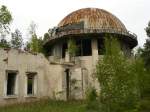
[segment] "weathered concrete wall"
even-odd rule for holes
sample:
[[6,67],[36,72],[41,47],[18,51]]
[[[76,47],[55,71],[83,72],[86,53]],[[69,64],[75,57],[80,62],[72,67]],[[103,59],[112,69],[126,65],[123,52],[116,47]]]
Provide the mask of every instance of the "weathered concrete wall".
[[[41,54],[34,55],[26,52],[18,51],[20,50],[11,49],[3,50],[5,49],[0,49],[0,105],[3,104],[5,104],[17,102],[21,102],[28,101],[40,98],[51,97],[52,99],[53,95],[53,92],[55,88],[55,86],[61,86],[61,84],[59,84],[59,79],[56,83],[55,80],[55,76],[57,79],[60,70],[55,69],[58,68],[62,68],[60,67],[50,66],[49,61]],[[11,96],[7,96],[6,93],[6,70],[17,71],[18,71],[17,76],[16,85],[17,83],[17,90],[16,95]],[[36,72],[37,74],[37,83],[36,85],[37,87],[35,95],[31,96],[28,96],[26,91],[27,81],[26,74],[28,72]]]
[[[67,88],[66,81],[66,75],[65,70],[68,69],[70,70],[69,76],[70,78],[70,95],[72,98],[79,99],[85,98],[86,93],[88,88],[91,87],[95,87],[99,92],[99,83],[98,83],[96,78],[94,78],[95,68],[99,57],[98,54],[97,39],[92,39],[91,43],[92,55],[90,56],[81,56],[75,57],[75,64],[71,66],[69,66],[66,64],[64,63],[70,63],[69,55],[66,55],[65,60],[64,62],[58,61],[57,65],[51,65],[50,69],[50,73],[55,74],[55,76],[52,75],[55,86],[53,86],[55,91],[54,94],[57,99],[66,99],[66,86]],[[73,85],[71,84],[72,80],[76,80],[76,84]],[[74,89],[74,87],[77,87],[77,89]],[[67,51],[66,54],[68,54]],[[56,72],[57,70],[57,74]]]

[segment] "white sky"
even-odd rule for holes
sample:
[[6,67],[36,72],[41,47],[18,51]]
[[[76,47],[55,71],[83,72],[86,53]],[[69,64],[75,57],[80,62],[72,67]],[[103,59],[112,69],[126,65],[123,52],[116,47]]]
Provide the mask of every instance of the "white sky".
[[147,25],[147,24],[150,19],[150,0],[0,0],[0,5],[6,5],[11,12],[13,16],[13,21],[11,26],[12,30],[12,31],[17,28],[23,33],[23,37],[25,40],[28,39],[27,33],[28,31],[27,30],[31,21],[34,21],[37,25],[38,26],[37,31],[38,36],[42,36],[47,32],[49,28],[51,28],[55,26],[67,15],[73,11],[83,8],[90,7],[105,9],[106,10],[117,16],[124,24],[128,30],[137,34],[138,38],[139,45],[142,46],[145,41],[147,37],[145,32],[144,29]]

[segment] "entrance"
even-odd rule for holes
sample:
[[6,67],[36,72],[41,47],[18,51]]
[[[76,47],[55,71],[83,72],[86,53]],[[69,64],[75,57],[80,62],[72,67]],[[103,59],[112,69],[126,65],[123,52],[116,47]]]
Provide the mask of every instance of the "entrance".
[[70,82],[69,69],[66,69],[65,73],[66,71],[66,95],[67,101],[69,99],[70,95]]

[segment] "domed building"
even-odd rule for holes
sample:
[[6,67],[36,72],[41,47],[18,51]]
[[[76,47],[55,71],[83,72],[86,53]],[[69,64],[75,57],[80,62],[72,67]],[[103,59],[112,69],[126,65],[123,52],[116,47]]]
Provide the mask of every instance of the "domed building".
[[[49,30],[50,36],[50,37],[45,43],[45,48],[49,50],[49,53],[54,54],[54,50],[53,48],[57,43],[60,46],[59,42],[63,43],[62,47],[60,49],[62,48],[63,50],[55,55],[56,56],[64,58],[64,51],[63,46],[67,46],[63,44],[66,44],[67,40],[72,38],[77,41],[79,40],[91,43],[93,42],[88,42],[95,39],[97,40],[98,48],[98,50],[100,50],[101,45],[100,45],[103,40],[104,40],[105,34],[110,34],[116,37],[121,41],[123,45],[121,46],[127,50],[128,50],[128,54],[137,44],[137,42],[136,35],[128,31],[125,26],[117,17],[110,13],[102,9],[92,8],[84,8],[86,9],[81,9],[73,12],[65,17],[58,25],[58,27],[56,27],[50,31]],[[89,48],[89,54],[84,53],[86,49],[82,48],[81,52],[77,55],[85,56],[83,55],[91,55],[90,52],[91,51]],[[92,44],[87,46],[89,47],[90,48]],[[101,54],[100,51],[99,52],[99,54]]]
[[131,50],[138,44],[137,40],[136,35],[128,31],[125,26],[117,17],[110,13],[102,9],[92,8],[85,8],[73,12],[66,16],[58,25],[58,26],[53,28],[48,31],[48,37],[43,45],[47,53],[47,58],[44,57],[44,55],[35,53],[33,54],[24,51],[13,49],[0,49],[0,105],[9,104],[19,102],[27,102],[43,98],[51,97],[49,98],[54,99],[60,99],[64,100],[71,99],[84,99],[86,91],[90,87],[95,87],[98,91],[100,87],[99,87],[97,80],[93,75],[97,61],[105,55],[104,40],[107,36],[106,33],[113,38],[117,38],[120,43],[122,51],[126,56],[131,57]]
[[[93,72],[94,73],[96,63],[97,63],[98,58],[102,58],[105,52],[104,44],[104,40],[106,36],[106,34],[108,34],[114,38],[118,38],[118,39],[121,44],[121,48],[125,55],[130,56],[131,56],[131,50],[136,46],[138,42],[137,41],[136,35],[128,31],[125,26],[117,17],[110,13],[102,9],[94,8],[85,8],[73,12],[68,15],[62,20],[60,22],[56,28],[49,30],[49,37],[44,44],[44,46],[48,53],[50,63],[52,64],[61,65],[63,69],[64,72],[59,75],[64,78],[62,78],[62,82],[63,82],[61,91],[64,91],[66,95],[66,98],[74,97],[77,98],[84,98],[86,90],[89,86],[93,86],[97,88],[98,89],[99,88],[97,83],[95,78],[94,80],[92,77]],[[77,50],[75,51],[73,60],[69,58],[71,57],[69,52],[70,48],[70,40],[72,41],[73,40]],[[77,83],[72,84],[72,80]]]

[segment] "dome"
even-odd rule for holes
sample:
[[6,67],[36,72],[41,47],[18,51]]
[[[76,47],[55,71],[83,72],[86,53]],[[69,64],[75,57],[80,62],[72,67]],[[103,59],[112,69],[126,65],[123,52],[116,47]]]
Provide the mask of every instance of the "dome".
[[117,17],[110,13],[102,9],[94,8],[85,8],[74,11],[65,17],[65,18],[61,20],[57,26],[52,29],[49,30],[49,37],[51,37],[47,39],[44,44],[46,46],[54,44],[61,40],[69,38],[76,38],[74,37],[81,38],[105,38],[105,34],[107,33],[115,36],[123,41],[128,44],[129,44],[130,48],[131,48],[135,47],[138,43],[137,40],[137,36],[133,33],[128,31],[125,26]]
[[71,13],[64,18],[58,25],[58,27],[62,27],[68,25],[76,23],[84,22],[84,28],[91,29],[110,29],[117,30],[125,32],[127,32],[126,27],[124,25],[117,17],[110,13],[102,9],[94,8],[83,8],[85,9],[80,9]]

